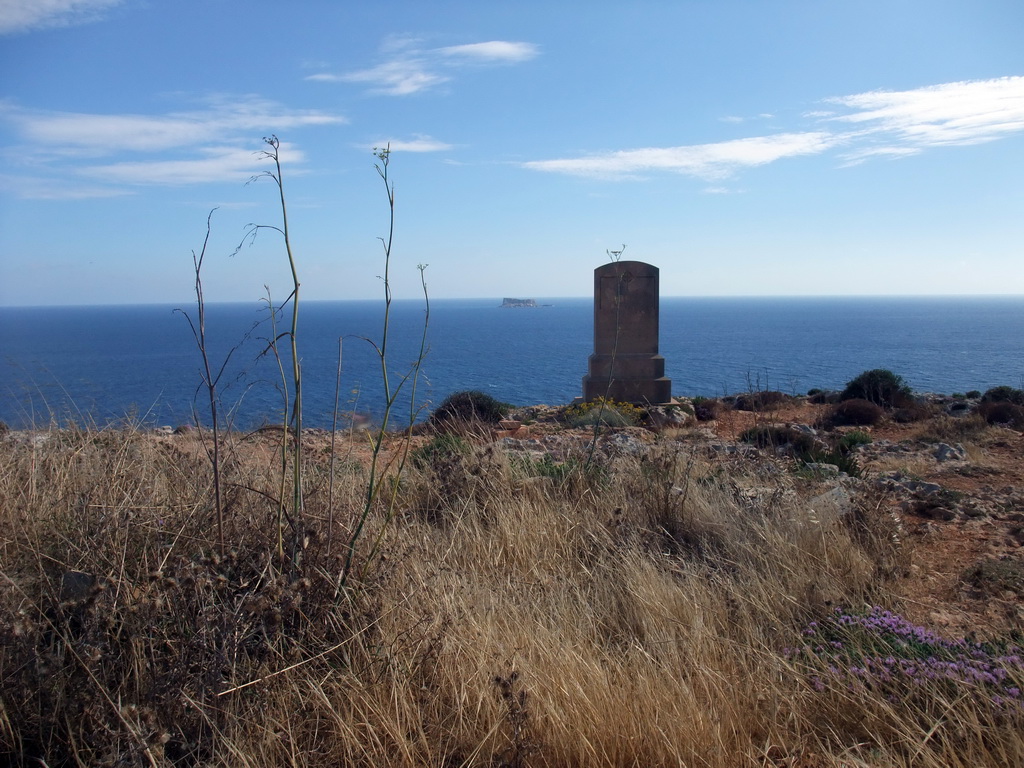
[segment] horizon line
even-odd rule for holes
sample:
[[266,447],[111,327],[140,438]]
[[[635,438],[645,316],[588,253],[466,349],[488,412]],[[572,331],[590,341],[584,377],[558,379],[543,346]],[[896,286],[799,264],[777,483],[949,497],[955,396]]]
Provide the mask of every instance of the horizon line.
[[[735,300],[749,299],[754,300],[777,299],[799,300],[826,299],[1024,299],[1024,293],[935,293],[931,294],[681,294],[661,295],[659,299],[712,299]],[[31,309],[136,307],[191,307],[195,305],[194,298],[189,301],[109,302],[53,304],[0,304],[0,310]],[[479,296],[431,297],[429,302],[446,301],[501,301],[508,296],[494,295],[490,296]],[[516,296],[511,298],[547,301],[593,299],[591,294],[579,295],[543,296]],[[370,298],[304,299],[303,303],[359,302],[378,303],[383,301],[379,298]],[[242,305],[260,302],[255,300],[231,300],[206,302],[207,306],[224,305]],[[423,302],[422,297],[394,298],[393,302]]]

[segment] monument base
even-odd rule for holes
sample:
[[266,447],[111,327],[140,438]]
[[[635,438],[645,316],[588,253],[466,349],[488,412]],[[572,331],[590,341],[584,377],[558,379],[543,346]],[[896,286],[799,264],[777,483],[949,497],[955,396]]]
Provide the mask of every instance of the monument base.
[[583,378],[583,397],[587,402],[602,398],[642,405],[665,404],[671,402],[671,380],[664,376],[665,361],[663,356],[656,354],[626,354],[614,355],[594,354],[589,357],[588,375]]
[[667,404],[672,401],[671,390],[671,380],[665,377],[654,379],[616,379],[610,380],[588,376],[583,378],[583,399],[589,402],[600,398],[604,398],[619,402],[626,402],[638,405],[658,405]]

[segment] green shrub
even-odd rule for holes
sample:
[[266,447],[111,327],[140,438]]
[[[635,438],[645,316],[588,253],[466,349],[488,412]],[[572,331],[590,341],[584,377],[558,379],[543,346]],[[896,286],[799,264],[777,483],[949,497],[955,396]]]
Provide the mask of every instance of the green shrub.
[[778,391],[760,391],[741,395],[737,397],[734,403],[735,410],[750,411],[762,411],[791,402],[792,398],[790,396]]
[[981,392],[977,390],[970,390],[965,394],[966,398],[971,399],[977,399],[981,397]]
[[838,448],[847,452],[858,446],[873,443],[872,437],[867,433],[857,430],[853,430],[842,435],[838,443]]
[[451,424],[497,424],[512,409],[509,404],[500,402],[488,394],[474,390],[455,392],[444,399],[431,416],[430,421],[432,425]]
[[826,451],[816,451],[800,459],[806,464],[830,464],[837,467],[839,471],[853,477],[861,477],[861,469],[856,459],[850,452],[838,448]]
[[598,398],[592,401],[585,402],[572,406],[566,410],[566,417],[571,426],[576,427],[601,425],[615,427],[639,426],[643,416],[643,410],[629,403],[616,402],[602,398]]
[[1024,406],[1024,390],[1013,388],[1005,385],[995,387],[988,390],[981,397],[981,402],[986,403],[1011,403],[1020,406]]
[[854,426],[870,426],[879,423],[884,415],[884,410],[877,404],[865,399],[857,398],[842,401],[834,406],[828,418],[829,422],[835,426],[849,425]]
[[911,390],[901,377],[886,369],[873,369],[862,373],[847,384],[840,396],[841,401],[857,399],[866,400],[879,406],[887,408],[892,408],[907,405],[912,401],[912,395]]
[[836,446],[831,448],[824,447],[810,434],[788,426],[772,425],[761,425],[745,430],[740,436],[740,440],[764,448],[784,447],[800,464],[831,464],[852,477],[860,477],[861,470],[856,460],[851,454],[851,446],[871,441],[871,437],[861,432],[847,433],[852,436],[849,441],[840,440]]
[[444,433],[436,436],[429,442],[420,447],[413,450],[410,456],[413,465],[419,469],[424,470],[441,462],[469,454],[469,445],[459,436]]
[[760,448],[772,448],[786,445],[792,453],[798,456],[811,453],[815,447],[815,442],[812,435],[786,426],[774,425],[760,425],[745,430],[740,436],[740,440],[754,445]]

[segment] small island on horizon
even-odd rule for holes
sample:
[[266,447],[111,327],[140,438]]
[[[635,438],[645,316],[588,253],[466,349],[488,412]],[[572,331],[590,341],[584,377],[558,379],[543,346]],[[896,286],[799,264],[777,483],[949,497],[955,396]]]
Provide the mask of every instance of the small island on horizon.
[[539,305],[534,298],[526,299],[505,297],[500,307],[503,308],[518,308],[529,307],[531,308],[553,306],[548,304]]

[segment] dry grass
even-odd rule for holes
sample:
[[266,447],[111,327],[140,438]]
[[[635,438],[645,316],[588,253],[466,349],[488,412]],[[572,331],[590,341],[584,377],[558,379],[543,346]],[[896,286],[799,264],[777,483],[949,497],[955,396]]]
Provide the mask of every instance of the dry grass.
[[[740,464],[729,470],[706,464],[684,444],[665,440],[643,455],[579,461],[560,473],[509,458],[495,446],[476,444],[468,454],[442,455],[401,478],[396,519],[374,518],[358,570],[345,591],[338,586],[345,534],[361,512],[365,473],[358,463],[342,462],[335,497],[335,541],[326,540],[327,456],[306,463],[307,540],[299,564],[275,561],[278,461],[259,445],[231,441],[225,462],[227,557],[218,557],[209,463],[195,437],[155,438],[127,429],[109,432],[56,432],[0,442],[0,754],[15,765],[294,766],[1002,766],[1024,761],[1019,713],[992,710],[938,687],[904,703],[876,691],[831,685],[819,691],[785,649],[800,645],[802,627],[836,607],[892,602],[882,566],[904,556],[889,526],[866,507],[849,522],[820,520],[789,492],[790,476]],[[73,571],[96,580],[79,592],[64,576]],[[742,488],[777,489],[752,505]]]

